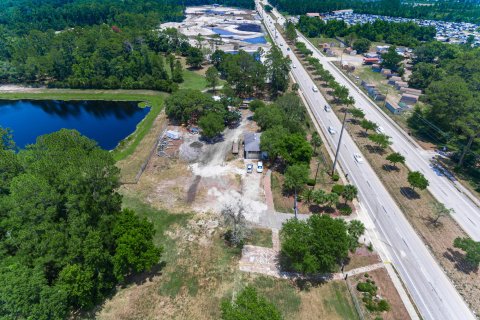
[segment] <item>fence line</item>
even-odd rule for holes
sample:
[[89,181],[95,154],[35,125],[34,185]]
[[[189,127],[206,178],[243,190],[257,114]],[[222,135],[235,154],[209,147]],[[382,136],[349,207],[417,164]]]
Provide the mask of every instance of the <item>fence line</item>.
[[148,157],[147,157],[137,173],[134,179],[134,181],[125,182],[121,182],[121,184],[125,185],[126,184],[137,184],[141,176],[144,172],[152,156],[155,152],[157,149],[157,147],[161,137],[165,134],[165,131],[169,123],[165,122],[162,126],[161,131],[160,129],[161,134],[159,136],[155,141],[149,153]]
[[351,285],[349,280],[348,277],[345,281],[347,285],[348,290],[351,296],[355,306],[355,308],[359,317],[361,320],[365,320],[365,316],[364,315],[360,304],[354,290],[355,290]]

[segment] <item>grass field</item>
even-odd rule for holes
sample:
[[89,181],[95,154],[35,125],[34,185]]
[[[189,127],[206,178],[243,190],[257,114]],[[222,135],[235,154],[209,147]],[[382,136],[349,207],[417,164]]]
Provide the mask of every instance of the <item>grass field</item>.
[[251,233],[248,238],[246,242],[246,244],[257,246],[264,247],[272,248],[272,232],[270,229],[260,228],[251,228]]

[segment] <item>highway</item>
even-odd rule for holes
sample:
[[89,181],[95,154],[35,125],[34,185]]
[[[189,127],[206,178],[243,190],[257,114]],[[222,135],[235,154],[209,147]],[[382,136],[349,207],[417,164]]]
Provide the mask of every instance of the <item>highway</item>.
[[[349,178],[359,191],[359,201],[366,210],[374,224],[378,236],[385,245],[389,258],[401,277],[421,314],[424,319],[437,319],[460,320],[475,319],[473,314],[411,226],[397,205],[367,162],[359,163],[354,159],[353,154],[361,152],[347,132],[344,132],[339,155],[339,163],[345,172],[349,174]],[[314,84],[307,72],[293,53],[287,50],[288,46],[280,33],[275,31],[275,26],[272,20],[263,10],[257,0],[257,7],[272,38],[285,55],[289,55],[292,61],[292,73],[297,82],[317,121],[327,138],[326,142],[334,151],[338,143],[339,133],[332,135],[326,130],[330,125],[338,130],[342,127],[340,121],[333,112],[326,112],[323,108],[327,103],[321,93],[312,91]],[[385,130],[390,130],[390,126],[385,126]]]
[[[331,73],[340,84],[348,88],[351,96],[355,99],[355,107],[362,109],[365,113],[367,119],[372,121],[385,128],[385,133],[391,137],[392,144],[391,148],[395,151],[399,152],[405,156],[406,160],[406,164],[411,171],[421,171],[428,180],[430,184],[428,189],[437,200],[441,202],[448,208],[452,208],[454,212],[452,216],[469,236],[476,241],[480,241],[480,201],[458,182],[453,182],[443,175],[439,175],[432,169],[430,161],[434,153],[423,149],[403,130],[378,108],[372,100],[363,92],[334,65],[312,44],[303,35],[299,33],[299,40],[305,43],[308,49],[312,50],[314,57],[320,60],[325,69],[331,72]],[[285,19],[275,9],[273,12],[278,19],[280,24],[285,23]]]

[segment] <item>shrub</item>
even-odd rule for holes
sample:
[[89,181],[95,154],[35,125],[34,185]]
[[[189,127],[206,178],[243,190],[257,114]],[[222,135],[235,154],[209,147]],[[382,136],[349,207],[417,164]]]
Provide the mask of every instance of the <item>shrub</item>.
[[310,186],[315,186],[316,182],[315,179],[308,179],[307,181],[307,185]]
[[352,208],[348,205],[342,205],[341,207],[340,205],[338,209],[341,214],[344,215],[348,216],[348,215],[352,214]]
[[388,302],[385,300],[383,299],[379,301],[377,306],[377,310],[380,311],[388,311],[390,310],[390,306]]
[[338,174],[336,173],[335,172],[332,176],[332,180],[336,182],[339,181],[340,178]]
[[342,194],[344,190],[344,186],[343,185],[335,184],[332,188],[331,192],[341,195]]
[[377,287],[373,284],[368,281],[366,282],[359,282],[357,285],[357,290],[361,292],[365,292],[368,293],[373,296],[376,295],[377,289]]

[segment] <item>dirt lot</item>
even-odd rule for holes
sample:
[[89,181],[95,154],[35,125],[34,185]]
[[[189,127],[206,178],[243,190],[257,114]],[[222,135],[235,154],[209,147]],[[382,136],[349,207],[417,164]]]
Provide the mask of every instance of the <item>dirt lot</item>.
[[382,299],[386,299],[390,305],[391,308],[389,312],[375,313],[369,312],[364,306],[362,299],[362,293],[357,290],[356,286],[358,282],[365,282],[367,278],[363,274],[352,277],[349,281],[352,287],[358,298],[358,301],[368,319],[375,319],[379,316],[385,320],[403,320],[410,319],[409,315],[403,304],[401,299],[391,281],[385,268],[381,268],[376,270],[368,272],[368,278],[373,280],[378,288],[378,294]]

